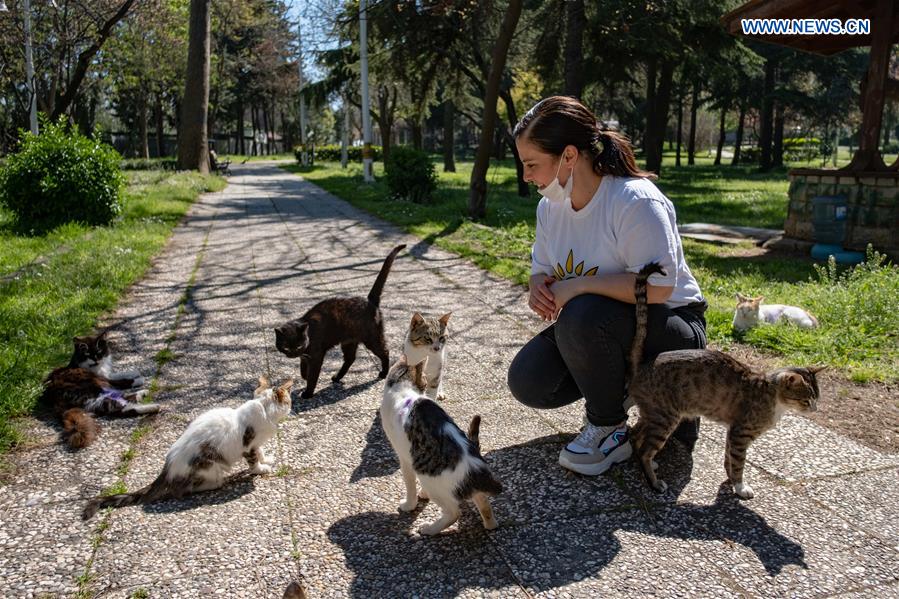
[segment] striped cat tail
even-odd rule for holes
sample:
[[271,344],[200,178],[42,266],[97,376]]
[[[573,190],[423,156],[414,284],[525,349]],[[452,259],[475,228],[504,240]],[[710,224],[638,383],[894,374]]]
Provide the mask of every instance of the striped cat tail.
[[90,519],[101,509],[110,507],[115,508],[161,500],[171,496],[170,487],[168,480],[168,468],[164,468],[162,472],[153,482],[141,489],[132,493],[125,493],[102,497],[97,497],[89,501],[82,512],[82,520],[86,521]]
[[652,262],[645,265],[636,276],[634,293],[635,299],[635,310],[636,320],[634,337],[631,350],[629,363],[630,371],[628,381],[634,376],[643,360],[643,354],[647,330],[648,315],[647,288],[647,283],[649,276],[655,273],[665,275],[666,271],[657,263]]

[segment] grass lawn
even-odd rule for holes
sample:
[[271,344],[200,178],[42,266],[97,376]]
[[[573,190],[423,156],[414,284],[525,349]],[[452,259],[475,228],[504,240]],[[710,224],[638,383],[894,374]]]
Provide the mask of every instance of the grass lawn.
[[[899,381],[899,343],[895,342],[899,324],[899,267],[859,269],[855,274],[817,269],[811,259],[759,253],[751,244],[725,247],[684,239],[686,257],[710,304],[708,315],[710,341],[725,348],[734,343],[746,343],[777,358],[783,364],[827,364],[844,370],[853,381]],[[296,164],[283,167],[368,211],[398,225],[429,242],[469,258],[479,266],[524,285],[530,269],[529,251],[534,237],[535,211],[539,196],[533,188],[529,198],[518,198],[514,166],[510,161],[493,163],[488,173],[487,218],[475,223],[466,217],[471,162],[457,162],[457,173],[442,173],[442,161],[435,162],[440,184],[432,203],[422,205],[391,200],[383,178],[383,164],[374,164],[375,184],[363,185],[360,164],[352,164],[344,171],[338,163],[319,163],[305,170]],[[758,174],[752,166],[713,166],[711,158],[698,157],[696,166],[674,167],[673,153],[666,153],[659,187],[674,201],[680,223],[697,222],[781,228],[786,215],[788,182],[785,169]],[[801,305],[817,316],[822,327],[810,332],[790,326],[763,327],[738,337],[730,327],[737,292],[766,296],[768,302]]]
[[6,450],[19,438],[9,419],[29,413],[40,391],[42,379],[51,368],[66,363],[71,353],[71,336],[89,332],[101,315],[112,310],[127,287],[142,277],[154,255],[162,248],[176,225],[201,192],[222,190],[226,184],[221,177],[158,170],[128,172],[123,214],[112,226],[91,228],[78,225],[66,225],[42,237],[19,237],[11,230],[10,215],[0,208],[0,453]]

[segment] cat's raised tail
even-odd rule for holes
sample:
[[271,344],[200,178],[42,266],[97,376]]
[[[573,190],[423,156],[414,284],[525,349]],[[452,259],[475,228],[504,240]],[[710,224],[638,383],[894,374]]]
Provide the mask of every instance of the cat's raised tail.
[[97,439],[100,428],[94,416],[80,408],[73,408],[65,411],[62,415],[62,419],[63,431],[62,436],[71,449],[81,449],[87,447]]
[[125,493],[102,497],[97,497],[89,501],[82,512],[82,520],[89,520],[101,509],[109,507],[115,508],[157,501],[172,496],[171,484],[168,480],[168,469],[164,468],[162,473],[152,482],[143,488],[131,493]]
[[406,248],[405,243],[394,248],[386,258],[376,279],[367,297],[369,304],[375,307],[379,306],[380,299],[386,280],[396,256],[400,251]]
[[480,415],[475,415],[472,419],[470,423],[467,436],[476,449],[480,451],[479,435],[479,431],[481,420]]
[[635,311],[636,321],[635,332],[630,355],[630,368],[629,379],[637,373],[643,358],[643,353],[647,331],[648,312],[647,297],[647,283],[649,276],[656,273],[666,276],[666,272],[658,263],[652,262],[645,265],[636,275],[634,294],[635,298]]

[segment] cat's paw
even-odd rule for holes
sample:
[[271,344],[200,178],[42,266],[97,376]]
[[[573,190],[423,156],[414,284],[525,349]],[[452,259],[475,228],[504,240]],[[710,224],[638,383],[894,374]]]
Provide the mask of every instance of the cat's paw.
[[398,508],[402,512],[410,512],[416,509],[418,503],[417,499],[410,501],[408,500],[401,503]]
[[666,482],[660,479],[659,478],[653,486],[654,491],[660,494],[667,492],[668,486]]
[[257,463],[250,471],[251,473],[256,474],[266,474],[271,472],[272,468],[270,465],[266,464]]
[[736,495],[743,499],[752,499],[754,496],[754,491],[750,485],[742,482],[734,484],[734,491]]
[[429,495],[426,490],[422,489],[418,492],[418,498],[421,500],[428,500],[430,499]]
[[438,521],[429,525],[424,526],[419,529],[419,533],[426,536],[432,536],[437,534],[441,532],[446,528],[439,520]]
[[436,395],[436,400],[439,401],[444,401],[445,399],[445,395],[442,393],[440,393]]

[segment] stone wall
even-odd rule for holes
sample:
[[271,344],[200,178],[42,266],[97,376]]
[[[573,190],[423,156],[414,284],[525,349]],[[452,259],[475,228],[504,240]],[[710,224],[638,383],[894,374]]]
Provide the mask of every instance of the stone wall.
[[869,242],[876,249],[889,255],[895,260],[899,260],[899,173],[878,173],[874,175],[857,177],[853,175],[840,174],[836,171],[816,171],[797,169],[789,173],[790,178],[788,215],[784,225],[785,236],[813,242],[812,198],[819,196],[845,195],[848,202],[845,249],[864,251]]

